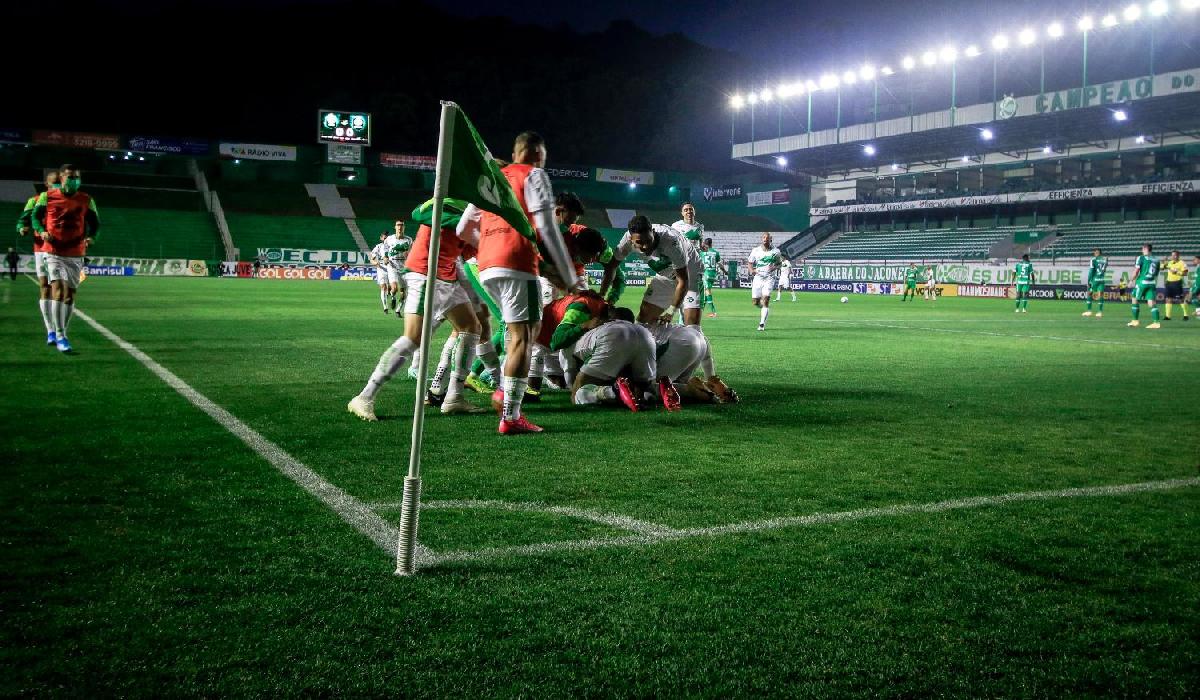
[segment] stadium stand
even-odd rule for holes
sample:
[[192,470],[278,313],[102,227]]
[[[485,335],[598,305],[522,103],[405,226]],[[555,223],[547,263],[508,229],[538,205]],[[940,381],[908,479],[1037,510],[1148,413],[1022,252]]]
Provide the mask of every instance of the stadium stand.
[[807,258],[812,260],[827,259],[847,260],[854,259],[870,260],[875,259],[984,259],[995,243],[1011,238],[1018,230],[1027,232],[1027,228],[978,228],[974,229],[930,229],[867,231],[862,230],[845,232],[836,240],[832,241]]
[[358,250],[357,246],[343,220],[316,216],[277,216],[273,215],[227,212],[227,219],[235,246],[239,248],[241,260],[249,260],[256,256],[258,248],[302,248],[318,250]]
[[1173,249],[1178,249],[1189,255],[1200,254],[1200,219],[1181,219],[1176,221],[1156,220],[1129,221],[1124,223],[1098,222],[1058,227],[1054,241],[1037,253],[1043,257],[1077,257],[1089,256],[1094,248],[1099,247],[1108,255],[1138,255],[1143,243],[1153,243],[1156,253],[1164,254]]
[[[88,251],[89,256],[106,256],[152,258],[217,260],[225,256],[213,218],[205,212],[110,207],[100,209],[102,228],[94,244]],[[104,205],[97,194],[99,206]]]

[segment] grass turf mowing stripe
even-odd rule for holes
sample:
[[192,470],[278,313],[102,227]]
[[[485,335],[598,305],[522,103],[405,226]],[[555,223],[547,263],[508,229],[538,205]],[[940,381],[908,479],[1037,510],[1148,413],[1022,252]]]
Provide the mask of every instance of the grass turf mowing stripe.
[[[132,356],[191,403],[229,431],[283,474],[332,510],[346,522],[365,535],[386,552],[395,556],[399,532],[367,506],[328,481],[241,421],[229,412],[206,397],[133,345],[120,337],[81,310],[76,309],[74,313],[107,339]],[[428,549],[418,545],[418,563],[429,561],[431,554]]]
[[914,326],[856,321],[840,320],[812,319],[817,322],[843,325],[876,327],[889,329],[912,330],[1000,337],[1030,339],[1037,339],[1132,347],[1200,351],[1200,347],[1169,345],[1154,343],[1141,343],[1073,337],[1042,335],[1001,333],[997,332]]
[[636,547],[667,541],[738,534],[848,522],[870,518],[900,516],[918,513],[936,513],[1017,503],[1063,499],[1111,496],[1150,492],[1158,492],[1200,486],[1200,477],[1192,477],[1118,485],[1070,488],[1057,490],[1022,492],[948,500],[921,504],[909,504],[798,516],[784,517],[718,526],[685,529],[659,534],[638,534],[625,536],[456,552],[444,552],[433,557],[432,564],[483,562],[495,559],[581,551],[615,547]]

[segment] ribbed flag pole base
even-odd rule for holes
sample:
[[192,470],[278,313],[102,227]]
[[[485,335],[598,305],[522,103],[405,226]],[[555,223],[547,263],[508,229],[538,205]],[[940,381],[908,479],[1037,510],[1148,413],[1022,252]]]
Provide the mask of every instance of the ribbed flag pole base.
[[420,504],[421,478],[417,477],[405,477],[400,517],[396,575],[407,576],[416,573],[415,551],[417,538]]

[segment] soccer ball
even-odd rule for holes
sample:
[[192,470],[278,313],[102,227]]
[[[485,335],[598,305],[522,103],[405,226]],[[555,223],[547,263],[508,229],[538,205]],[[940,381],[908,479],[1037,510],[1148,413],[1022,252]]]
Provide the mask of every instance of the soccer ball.
[[850,299],[846,296],[842,296],[844,297],[841,297],[840,302],[844,304],[848,302],[849,300]]

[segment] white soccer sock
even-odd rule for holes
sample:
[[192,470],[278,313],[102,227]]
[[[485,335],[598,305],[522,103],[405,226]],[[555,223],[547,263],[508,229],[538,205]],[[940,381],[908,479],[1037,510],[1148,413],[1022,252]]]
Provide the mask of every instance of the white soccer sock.
[[432,379],[429,386],[429,390],[435,394],[441,394],[445,393],[445,379],[449,371],[454,349],[458,336],[452,333],[447,339],[442,348],[438,366]]
[[451,379],[447,392],[447,400],[456,398],[462,394],[465,386],[465,380],[474,359],[474,349],[478,345],[479,338],[478,334],[468,333],[459,333],[452,352],[451,373]]
[[64,301],[64,306],[66,306],[65,318],[63,326],[64,332],[68,331],[71,318],[73,317],[74,310],[74,306],[73,301],[68,303]]
[[39,299],[39,308],[44,322],[45,328],[47,333],[55,332],[55,325],[53,319],[51,303],[52,303],[50,299]]
[[51,308],[55,331],[60,339],[66,337],[66,328],[67,306],[64,302],[53,300],[51,303]]
[[610,386],[600,386],[589,384],[581,387],[573,396],[573,400],[576,405],[594,405],[599,403],[604,400],[616,400],[616,395],[614,389]]
[[491,372],[494,376],[498,373],[499,367],[499,360],[498,353],[492,342],[490,340],[479,343],[476,347],[476,354],[483,363],[486,369]]
[[769,307],[763,306],[760,312],[760,325],[765,325],[769,314]]
[[373,400],[385,383],[389,380],[402,368],[409,358],[416,350],[418,346],[406,337],[402,336],[389,347],[382,355],[367,384],[359,395],[368,400]]
[[792,291],[791,294],[792,300],[793,302],[797,301],[796,291]]
[[386,311],[389,307],[389,295],[386,289],[381,287],[380,290],[380,297],[382,306]]
[[531,355],[530,368],[528,376],[531,379],[536,378],[540,379],[544,376],[545,368],[545,351],[542,345],[535,344],[532,350]]
[[507,421],[521,419],[521,405],[528,382],[522,378],[503,376],[501,380],[501,386],[503,394],[503,400],[502,419]]

